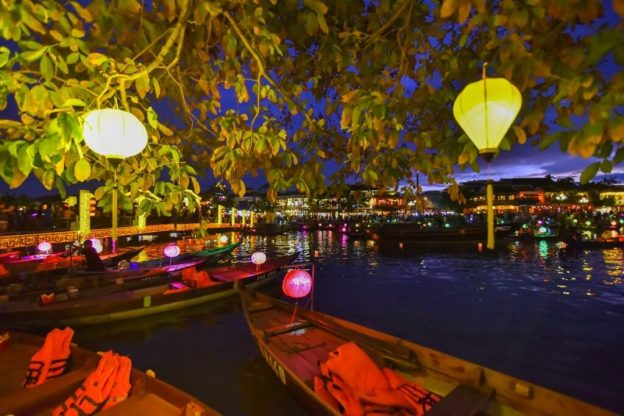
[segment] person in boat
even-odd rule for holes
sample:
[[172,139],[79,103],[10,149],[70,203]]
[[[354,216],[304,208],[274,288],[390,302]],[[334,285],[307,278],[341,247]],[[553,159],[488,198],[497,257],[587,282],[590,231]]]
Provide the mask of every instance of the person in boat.
[[91,240],[87,239],[84,243],[82,248],[81,253],[85,258],[86,267],[87,271],[106,271],[105,267]]

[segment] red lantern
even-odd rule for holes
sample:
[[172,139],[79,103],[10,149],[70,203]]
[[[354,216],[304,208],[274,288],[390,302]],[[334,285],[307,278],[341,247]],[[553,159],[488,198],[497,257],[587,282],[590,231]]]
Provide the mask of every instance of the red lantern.
[[312,278],[308,272],[304,270],[289,270],[286,274],[283,280],[282,288],[284,293],[289,296],[296,299],[304,297],[310,293],[312,286]]

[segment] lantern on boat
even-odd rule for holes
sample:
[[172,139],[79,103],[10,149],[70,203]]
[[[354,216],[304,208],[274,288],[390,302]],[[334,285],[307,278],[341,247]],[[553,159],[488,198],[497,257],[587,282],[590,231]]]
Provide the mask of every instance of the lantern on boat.
[[221,235],[219,238],[219,242],[223,244],[226,244],[228,242],[228,238],[227,235]]
[[260,265],[264,264],[266,261],[266,255],[262,252],[256,252],[252,254],[251,258],[251,262],[256,265],[256,270],[258,270]]
[[41,241],[37,246],[38,251],[39,251],[42,253],[48,253],[51,251],[52,247],[50,243],[46,241]]
[[170,259],[176,257],[180,254],[180,247],[174,243],[171,243],[166,246],[163,251],[164,255]]
[[306,270],[289,270],[286,274],[283,280],[282,287],[284,293],[288,296],[297,299],[307,296],[310,292],[312,288],[312,277]]
[[103,247],[101,242],[99,239],[95,238],[91,238],[90,240],[91,240],[93,248],[95,249],[98,254],[102,252],[103,251]]
[[[482,80],[467,85],[460,93],[454,102],[453,113],[456,120],[487,161],[491,160],[500,143],[516,117],[521,107],[522,99],[520,92],[516,87],[504,78],[486,78],[486,71],[487,63],[484,63],[482,73]],[[487,249],[494,250],[493,184],[489,181],[486,188],[487,208],[487,228],[488,234]]]

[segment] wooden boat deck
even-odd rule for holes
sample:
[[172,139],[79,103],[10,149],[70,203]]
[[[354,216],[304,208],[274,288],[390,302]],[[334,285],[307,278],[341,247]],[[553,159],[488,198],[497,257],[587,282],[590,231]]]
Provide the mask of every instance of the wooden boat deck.
[[290,318],[283,310],[258,302],[250,312],[249,317],[251,323],[262,335],[270,345],[274,354],[304,382],[312,386],[313,377],[319,374],[318,362],[326,360],[330,352],[347,341],[315,326],[311,322],[304,320],[296,320],[290,325]]

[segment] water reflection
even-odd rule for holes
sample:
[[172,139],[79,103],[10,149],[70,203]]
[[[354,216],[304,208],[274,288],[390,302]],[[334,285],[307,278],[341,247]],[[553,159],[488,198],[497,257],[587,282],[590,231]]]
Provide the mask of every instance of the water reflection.
[[[624,283],[624,249],[584,250],[566,256],[551,242],[508,242],[493,252],[480,252],[475,244],[436,245],[380,245],[367,241],[345,239],[342,234],[327,230],[270,237],[230,235],[230,242],[242,237],[242,244],[231,256],[231,261],[248,261],[253,252],[262,251],[271,256],[301,251],[298,261],[311,261],[315,250],[320,252],[316,270],[315,302],[317,309],[346,318],[546,386],[617,411],[624,408],[624,384],[620,382],[624,366],[624,351],[620,345],[624,335]],[[237,302],[237,299],[214,309],[210,307],[197,314],[163,315],[159,321],[149,323],[139,320],[89,331],[88,340],[94,347],[104,348],[113,345],[133,352],[141,368],[153,368],[166,379],[188,390],[227,415],[289,415],[305,414],[260,359]],[[185,240],[180,245],[183,252],[217,243],[217,237],[211,236],[204,240]],[[146,256],[160,256],[166,243],[155,242],[146,251]]]

